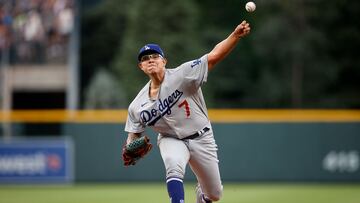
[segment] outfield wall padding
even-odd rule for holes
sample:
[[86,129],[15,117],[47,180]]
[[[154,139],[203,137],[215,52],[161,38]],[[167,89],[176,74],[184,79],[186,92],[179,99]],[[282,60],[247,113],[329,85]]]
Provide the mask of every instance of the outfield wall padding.
[[[360,123],[356,122],[352,123],[341,122],[337,123],[322,122],[316,123],[296,123],[290,122],[286,123],[213,123],[213,130],[218,144],[221,175],[224,181],[323,181],[327,182],[331,181],[360,182]],[[151,130],[147,131],[154,146],[150,154],[135,166],[123,167],[121,159],[121,149],[127,135],[123,132],[124,124],[104,123],[67,123],[62,125],[62,133],[73,138],[75,146],[75,180],[79,182],[100,181],[164,181],[165,172],[158,148],[156,144],[156,135]],[[196,180],[188,166],[185,178],[187,180]]]

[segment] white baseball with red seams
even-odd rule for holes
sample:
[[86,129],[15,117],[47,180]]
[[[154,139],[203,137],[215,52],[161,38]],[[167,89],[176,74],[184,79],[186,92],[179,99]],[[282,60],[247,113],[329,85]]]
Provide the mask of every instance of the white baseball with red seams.
[[247,2],[245,6],[245,7],[248,12],[252,12],[256,10],[256,4],[254,2],[250,1],[251,2]]

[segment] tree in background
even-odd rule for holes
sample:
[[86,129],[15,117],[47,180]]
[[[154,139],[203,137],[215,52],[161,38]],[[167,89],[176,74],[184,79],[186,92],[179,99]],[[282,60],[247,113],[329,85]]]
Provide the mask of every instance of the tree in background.
[[118,108],[126,108],[126,93],[111,72],[108,71],[104,68],[99,68],[90,82],[89,85],[85,91],[85,103],[84,107],[88,109],[104,109],[113,108],[111,109]]
[[[359,84],[355,80],[345,81],[342,77],[352,78],[359,73],[359,60],[354,56],[355,44],[359,45],[358,37],[360,33],[359,26],[355,26],[355,20],[360,8],[358,2],[337,0],[331,2],[322,0],[316,2],[301,0],[288,2],[289,1],[264,1],[262,6],[270,11],[266,16],[257,22],[258,30],[254,33],[255,37],[253,45],[255,49],[254,57],[260,59],[257,68],[258,76],[256,80],[258,85],[251,95],[258,100],[259,106],[306,108],[330,108],[359,107],[360,99],[355,89],[359,89]],[[350,91],[343,88],[346,83],[351,83]],[[346,92],[351,94],[344,94]]]
[[104,69],[103,72],[109,72],[109,67],[115,56],[122,42],[126,28],[127,12],[130,0],[106,0],[96,4],[92,7],[88,8],[85,6],[81,6],[83,7],[81,19],[81,48],[80,52],[81,77],[81,87],[83,94],[83,104],[87,103],[85,94],[87,86],[93,86],[90,81],[95,81],[96,73],[100,71],[99,68]]
[[204,94],[206,95],[208,107],[213,108],[229,108],[250,107],[248,106],[243,106],[248,103],[243,101],[246,95],[246,91],[254,85],[252,75],[254,68],[258,59],[254,58],[253,49],[251,42],[256,36],[252,33],[256,30],[257,15],[247,13],[244,8],[246,1],[231,1],[233,0],[220,1],[210,0],[205,2],[200,0],[197,0],[198,7],[200,11],[200,26],[198,27],[201,40],[205,47],[205,50],[209,51],[218,43],[226,37],[229,33],[235,29],[235,25],[239,24],[242,20],[246,19],[251,25],[252,30],[250,35],[243,39],[239,43],[229,56],[225,58],[222,62],[216,65],[217,67],[209,75],[211,82],[208,82],[204,87]]
[[[356,108],[360,106],[359,84],[355,78],[359,78],[360,66],[359,59],[355,54],[360,41],[358,37],[360,33],[358,23],[355,22],[360,9],[359,2],[338,0],[332,1],[319,0],[315,2],[302,0],[290,1],[281,0],[269,1],[257,1],[258,7],[254,13],[239,12],[239,8],[243,7],[246,1],[229,1],[219,2],[210,0],[202,6],[203,19],[207,16],[211,18],[204,26],[204,30],[217,30],[213,32],[201,34],[216,40],[223,30],[230,29],[232,24],[243,18],[247,19],[252,25],[252,32],[225,61],[219,64],[220,68],[215,69],[214,80],[216,85],[212,85],[212,90],[215,95],[211,107],[272,108]],[[221,4],[223,9],[219,9]]]
[[162,0],[150,2],[143,0],[134,1],[120,0],[105,0],[98,7],[84,14],[82,24],[82,68],[85,78],[90,78],[96,68],[102,66],[111,68],[127,93],[127,102],[131,101],[135,95],[148,79],[137,67],[137,52],[145,43],[157,43],[161,45],[169,61],[168,69],[188,60],[191,60],[204,54],[229,33],[240,20],[245,19],[251,23],[252,33],[241,41],[234,51],[209,75],[212,81],[204,85],[204,90],[209,108],[360,108],[360,102],[360,68],[360,59],[356,51],[360,45],[360,29],[357,21],[360,10],[360,2],[347,0],[317,1],[296,0],[292,1],[280,0],[269,1],[263,0],[256,1],[258,9],[253,13],[247,13],[244,8],[246,1],[224,0],[226,1],[209,0],[205,2],[200,0],[168,1]]
[[342,0],[337,0],[329,2],[324,0],[316,2],[317,11],[321,17],[319,21],[319,16],[313,16],[313,21],[326,35],[326,42],[322,51],[325,51],[327,55],[338,68],[338,72],[334,78],[329,84],[318,92],[312,92],[312,95],[317,95],[317,106],[333,107],[338,108],[360,108],[360,81],[360,58],[358,53],[358,49],[360,46],[360,26],[358,22],[358,19],[360,11],[360,1]]

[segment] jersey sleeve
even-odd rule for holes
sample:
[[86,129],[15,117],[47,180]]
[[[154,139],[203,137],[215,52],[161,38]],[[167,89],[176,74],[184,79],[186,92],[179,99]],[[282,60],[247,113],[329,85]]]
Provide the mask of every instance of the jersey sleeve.
[[144,131],[145,130],[145,126],[140,122],[140,118],[137,117],[131,107],[131,105],[128,110],[128,114],[126,123],[125,127],[125,131],[131,133],[140,133]]
[[197,89],[207,81],[208,71],[208,60],[207,55],[205,55],[201,57],[201,58],[190,61],[183,64],[178,68],[180,68],[183,75],[184,81],[188,87],[193,89]]

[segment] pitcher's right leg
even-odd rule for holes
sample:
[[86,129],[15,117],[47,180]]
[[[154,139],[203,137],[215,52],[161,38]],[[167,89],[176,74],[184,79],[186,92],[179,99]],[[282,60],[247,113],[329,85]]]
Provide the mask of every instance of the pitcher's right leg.
[[184,142],[184,141],[177,139],[169,137],[159,137],[158,144],[163,161],[165,166],[166,172],[167,187],[171,203],[184,203],[184,193],[183,180],[185,173],[186,166],[189,160],[190,154],[188,149]]

